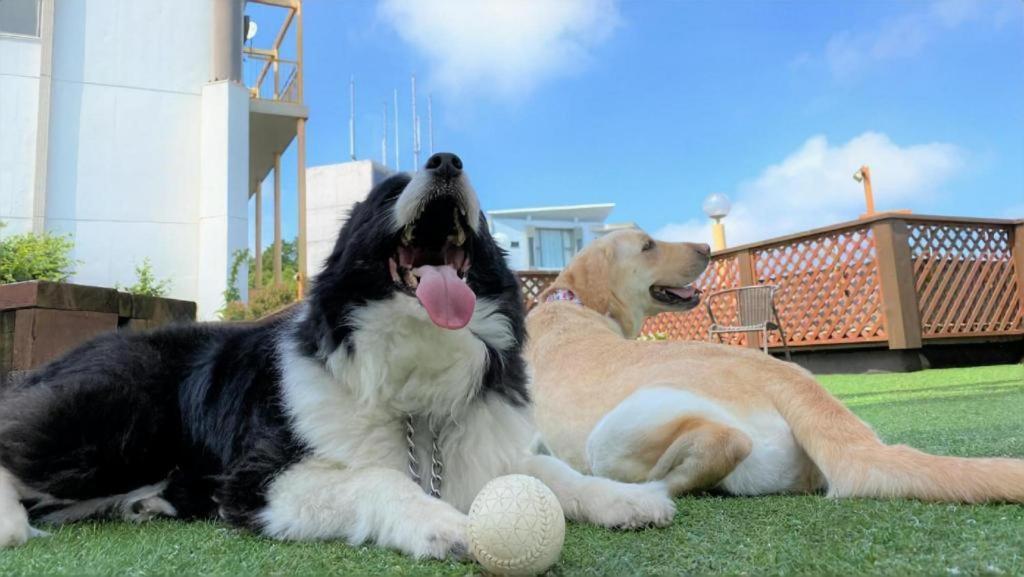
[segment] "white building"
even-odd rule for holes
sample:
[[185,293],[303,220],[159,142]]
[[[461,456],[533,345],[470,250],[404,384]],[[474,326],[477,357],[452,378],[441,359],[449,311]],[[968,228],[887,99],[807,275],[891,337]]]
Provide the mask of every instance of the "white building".
[[[508,264],[515,270],[559,270],[580,250],[594,239],[613,230],[636,227],[634,223],[609,224],[605,222],[616,205],[610,203],[572,206],[557,206],[493,211],[487,212],[490,229],[497,241],[508,253]],[[372,188],[393,173],[390,169],[369,159],[307,168],[308,210],[308,278],[317,274],[333,248],[338,233],[353,205],[366,197]]]
[[[301,131],[307,112],[301,97],[301,11],[297,0],[273,0],[289,12],[284,28],[294,25],[298,55],[291,64],[265,51],[245,49],[251,60],[273,61],[274,85],[267,89],[266,72],[251,90],[242,84],[243,0],[1,0],[0,5],[0,219],[8,225],[2,234],[49,231],[72,235],[77,266],[72,282],[104,286],[133,283],[135,265],[149,257],[157,275],[172,280],[169,296],[197,301],[200,318],[211,319],[222,305],[232,253],[247,248],[249,195],[273,167],[275,159]],[[245,295],[244,269],[239,287]]]
[[307,170],[308,205],[307,210],[308,242],[307,278],[310,278],[319,272],[333,248],[339,232],[354,204],[365,199],[374,186],[392,174],[388,168],[370,160],[362,160],[336,164],[311,167]]
[[576,205],[488,211],[488,215],[491,231],[500,245],[508,252],[508,265],[515,270],[561,270],[571,258],[594,239],[612,230],[637,227],[633,223],[607,224],[606,220],[615,207],[613,203],[600,204]]

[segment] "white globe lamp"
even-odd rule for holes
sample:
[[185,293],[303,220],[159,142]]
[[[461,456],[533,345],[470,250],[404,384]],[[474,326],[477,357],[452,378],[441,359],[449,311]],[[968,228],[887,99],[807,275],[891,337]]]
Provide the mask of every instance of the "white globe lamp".
[[725,229],[722,223],[722,219],[729,214],[731,207],[731,202],[725,194],[721,193],[714,193],[706,197],[702,204],[702,208],[706,215],[713,220],[712,227],[713,249],[717,251],[726,249]]

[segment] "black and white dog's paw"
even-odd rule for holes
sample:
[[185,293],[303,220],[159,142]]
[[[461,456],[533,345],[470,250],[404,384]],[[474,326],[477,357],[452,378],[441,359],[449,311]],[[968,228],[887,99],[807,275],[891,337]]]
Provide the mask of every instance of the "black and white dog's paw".
[[44,536],[47,534],[34,529],[30,526],[24,510],[9,511],[0,509],[0,549],[20,546],[27,542],[31,537]]
[[157,517],[177,517],[177,512],[173,505],[164,499],[158,496],[149,496],[140,499],[128,501],[122,504],[122,516],[124,520],[135,522],[145,522]]
[[665,484],[660,482],[637,484],[616,483],[607,487],[604,506],[593,510],[591,521],[602,526],[615,529],[636,529],[648,527],[664,527],[672,524],[676,511],[675,502],[671,497]]
[[468,517],[454,509],[447,506],[424,511],[428,516],[421,521],[409,520],[409,528],[408,543],[399,544],[400,549],[416,558],[459,559],[466,557],[469,551],[468,530]]

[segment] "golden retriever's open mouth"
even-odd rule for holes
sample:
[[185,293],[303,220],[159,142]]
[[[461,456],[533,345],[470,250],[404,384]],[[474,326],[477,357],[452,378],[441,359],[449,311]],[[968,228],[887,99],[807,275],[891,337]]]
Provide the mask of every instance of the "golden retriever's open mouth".
[[687,285],[682,287],[674,287],[659,285],[655,285],[650,288],[650,294],[656,301],[670,306],[684,308],[694,308],[700,301],[701,290],[691,285]]

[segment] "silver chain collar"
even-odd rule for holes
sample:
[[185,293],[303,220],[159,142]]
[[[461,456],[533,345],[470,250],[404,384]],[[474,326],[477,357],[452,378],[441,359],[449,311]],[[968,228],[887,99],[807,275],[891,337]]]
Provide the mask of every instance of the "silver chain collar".
[[[431,429],[431,440],[432,438],[430,472],[429,493],[432,497],[440,498],[443,476],[443,463],[439,443],[439,435]],[[406,436],[408,455],[408,467],[410,476],[418,485],[422,485],[421,468],[416,453],[415,431],[412,414],[406,414]]]

